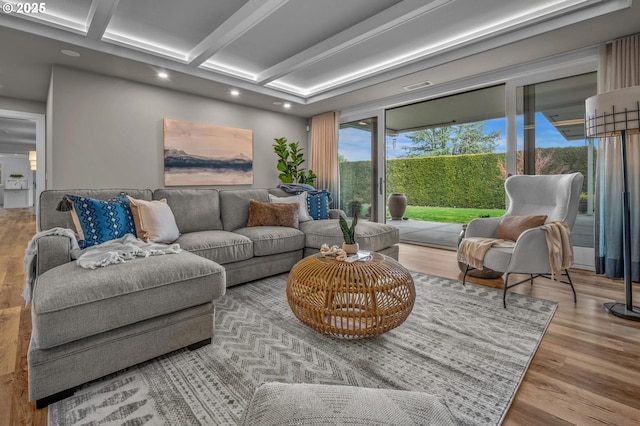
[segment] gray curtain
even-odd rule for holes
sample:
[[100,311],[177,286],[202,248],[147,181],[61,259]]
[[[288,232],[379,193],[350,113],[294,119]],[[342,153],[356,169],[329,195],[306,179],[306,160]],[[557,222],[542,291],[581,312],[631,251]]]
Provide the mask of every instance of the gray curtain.
[[[620,137],[598,138],[598,147],[596,173],[595,238],[595,258],[596,273],[605,275],[612,278],[623,278],[622,201],[622,178],[621,141]],[[600,93],[632,86],[640,85],[640,34],[616,40],[602,47],[598,77],[598,88]],[[640,282],[640,135],[627,135],[628,178],[631,209],[632,262],[631,267],[633,281]]]

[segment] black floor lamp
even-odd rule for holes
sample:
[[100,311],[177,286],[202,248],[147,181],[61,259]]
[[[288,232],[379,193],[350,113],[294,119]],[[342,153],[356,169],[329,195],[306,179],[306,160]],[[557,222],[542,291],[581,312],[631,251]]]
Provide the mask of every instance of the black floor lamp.
[[[633,306],[633,298],[631,272],[631,224],[630,198],[627,173],[628,173],[627,141],[628,135],[640,132],[640,85],[601,94],[587,99],[585,104],[586,108],[586,138],[594,138],[603,139],[600,143],[607,143],[603,138],[619,137],[621,146],[622,172],[622,181],[623,247],[623,269],[625,292],[625,303],[609,302],[604,304],[606,310],[611,314],[630,320],[640,321],[640,308]],[[640,159],[635,159],[637,168]],[[617,170],[610,170],[611,174]]]

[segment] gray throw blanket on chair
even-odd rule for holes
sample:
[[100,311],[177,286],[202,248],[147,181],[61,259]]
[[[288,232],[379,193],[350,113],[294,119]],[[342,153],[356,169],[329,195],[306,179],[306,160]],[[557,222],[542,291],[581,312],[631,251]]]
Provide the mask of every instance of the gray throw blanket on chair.
[[26,273],[26,283],[23,295],[27,305],[31,303],[33,287],[36,276],[37,254],[38,240],[44,236],[59,235],[68,237],[71,241],[71,258],[76,260],[77,265],[86,269],[94,269],[112,264],[123,263],[136,257],[147,257],[155,255],[178,253],[182,251],[178,244],[169,245],[157,243],[148,243],[136,238],[131,234],[81,250],[78,245],[76,233],[69,229],[61,228],[54,228],[37,233],[30,242],[25,252],[24,266]]

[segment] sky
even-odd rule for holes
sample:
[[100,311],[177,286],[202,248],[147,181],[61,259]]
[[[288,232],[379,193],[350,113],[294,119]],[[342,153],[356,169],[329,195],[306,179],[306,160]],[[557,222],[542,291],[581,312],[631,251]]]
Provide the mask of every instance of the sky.
[[[344,128],[339,131],[339,152],[349,161],[365,161],[371,159],[370,137],[369,132],[353,128]],[[542,113],[536,113],[536,147],[541,148],[553,147],[584,146],[585,140],[567,141],[549,122]],[[405,156],[406,152],[402,147],[411,145],[411,141],[402,133],[396,137],[386,137],[387,160]],[[484,121],[485,135],[495,130],[499,131],[501,136],[494,152],[506,152],[506,117]],[[519,114],[517,118],[518,138],[518,146],[522,147],[523,116]]]

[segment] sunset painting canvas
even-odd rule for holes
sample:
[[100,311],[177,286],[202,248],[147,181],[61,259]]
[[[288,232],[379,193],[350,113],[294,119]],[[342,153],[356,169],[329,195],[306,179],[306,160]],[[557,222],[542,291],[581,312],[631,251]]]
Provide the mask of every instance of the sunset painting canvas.
[[169,186],[215,185],[251,185],[253,181],[252,165],[253,161],[253,136],[251,130],[227,127],[169,119],[164,118],[164,185]]

